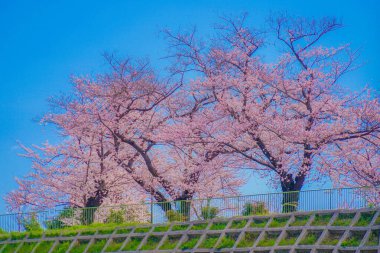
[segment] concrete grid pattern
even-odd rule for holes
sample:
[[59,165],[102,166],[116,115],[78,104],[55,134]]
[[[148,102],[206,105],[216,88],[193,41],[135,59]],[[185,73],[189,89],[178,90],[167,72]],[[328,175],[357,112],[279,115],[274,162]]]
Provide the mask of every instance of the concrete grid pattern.
[[[167,224],[143,225],[132,227],[120,227],[115,229],[108,234],[104,234],[101,229],[93,230],[90,235],[88,230],[68,235],[63,234],[53,237],[43,234],[41,238],[31,238],[27,236],[21,240],[14,240],[10,238],[1,242],[1,252],[5,252],[9,244],[18,245],[14,252],[23,253],[23,244],[34,245],[30,253],[38,253],[38,243],[50,241],[52,245],[48,253],[56,252],[57,246],[63,242],[70,242],[66,252],[81,252],[86,253],[105,252],[216,252],[275,253],[367,253],[380,253],[379,239],[380,235],[380,209],[367,208],[355,210],[336,210],[313,212],[299,212],[288,214],[281,214],[262,216],[238,217],[226,219],[216,219],[205,221],[182,222]],[[116,241],[121,242],[118,250],[108,251],[109,246]],[[93,250],[94,244],[103,240],[104,244],[101,249]],[[162,250],[169,239],[174,248]],[[194,242],[191,247],[184,247],[188,241]],[[79,244],[83,248],[83,251],[75,251]],[[136,246],[131,250],[125,250],[132,244]],[[160,227],[166,227],[160,232],[155,232]],[[229,239],[229,245],[225,244],[225,239]],[[360,222],[365,217],[364,223]]]

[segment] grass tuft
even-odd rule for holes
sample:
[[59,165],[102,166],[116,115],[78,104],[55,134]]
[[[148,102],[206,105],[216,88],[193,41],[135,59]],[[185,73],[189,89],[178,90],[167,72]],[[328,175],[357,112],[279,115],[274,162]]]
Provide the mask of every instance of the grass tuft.
[[52,252],[55,253],[65,253],[69,247],[71,243],[71,241],[60,241],[54,248]]
[[236,220],[232,221],[230,228],[231,229],[239,229],[245,227],[246,223],[247,225],[248,220],[244,219],[245,220]]
[[89,240],[80,240],[80,241],[75,243],[73,247],[71,248],[70,253],[83,253],[87,246],[89,242]]
[[280,217],[276,218],[273,218],[273,219],[270,225],[268,226],[272,228],[279,227],[284,227],[288,221],[289,219],[289,217]]
[[121,228],[117,230],[116,233],[117,234],[128,234],[133,230],[130,228]]
[[168,225],[164,226],[156,226],[153,231],[154,232],[164,232],[168,231],[168,230],[170,226]]
[[376,219],[374,224],[376,225],[380,225],[380,214]]
[[143,237],[134,237],[130,238],[130,239],[122,250],[125,251],[133,251],[137,250],[140,244],[143,239]]
[[37,244],[37,242],[25,242],[25,244],[24,242],[18,251],[20,253],[31,253]]
[[189,227],[188,226],[187,224],[176,224],[178,225],[173,225],[171,230],[174,231],[180,231],[185,230]]
[[111,234],[113,233],[115,229],[113,228],[103,228],[105,229],[100,229],[98,230],[98,234],[103,235],[107,234]]
[[270,220],[268,219],[255,219],[251,222],[250,226],[256,228],[264,228],[268,222]]
[[291,245],[295,244],[296,241],[300,234],[300,231],[291,231],[293,232],[288,232],[285,238],[282,239],[279,243],[280,246]]
[[367,241],[366,246],[379,246],[380,230],[372,230],[370,236]]
[[8,234],[0,234],[0,241],[4,241],[9,239],[10,237],[10,235]]
[[335,245],[333,246],[337,245],[338,242],[342,235],[342,233],[338,232],[331,232],[329,233],[328,233],[326,237],[322,240],[321,244],[324,245]]
[[206,228],[208,225],[208,223],[196,223],[198,224],[194,224],[190,229],[191,230],[202,230],[206,229]]
[[29,234],[28,239],[30,239],[41,238],[43,233],[41,232],[43,231],[31,231]]
[[226,227],[227,223],[225,222],[215,222],[211,225],[210,230],[222,230]]
[[183,250],[189,249],[193,249],[199,240],[200,239],[200,235],[191,235],[181,246],[180,248]]
[[137,227],[139,228],[135,228],[134,233],[146,233],[150,231],[151,227]]
[[61,236],[65,237],[69,237],[76,236],[78,233],[78,231],[73,231],[69,230],[67,231],[63,231],[61,235]]
[[54,237],[58,237],[60,235],[61,231],[59,230],[47,230],[45,233],[45,237],[49,237],[47,238]]
[[299,244],[302,245],[312,245],[316,243],[320,236],[321,235],[321,231],[311,231],[313,232],[308,232],[308,234],[301,240]]
[[105,229],[105,228],[109,229],[113,228],[114,229],[118,227],[129,227],[138,225],[142,225],[144,223],[131,222],[127,222],[129,223],[93,223],[89,225],[78,225],[74,226],[66,227],[62,229],[51,229],[53,230],[57,230],[59,231],[64,230],[69,231],[67,230],[76,231],[84,230],[97,229]]
[[107,247],[105,251],[106,252],[114,252],[119,250],[126,239],[127,238],[122,237],[120,238],[116,238],[112,239],[112,240]]
[[101,253],[107,241],[106,239],[96,239],[94,243],[89,247],[88,252],[93,253]]
[[220,234],[210,234],[206,236],[206,237],[202,242],[199,247],[200,248],[209,249],[214,247],[220,236]]
[[84,230],[86,231],[82,231],[81,230],[80,235],[86,236],[87,235],[93,235],[98,231],[96,230]]
[[44,241],[40,243],[39,243],[37,247],[36,248],[35,252],[38,253],[48,253],[52,247],[54,243],[54,241]]
[[167,238],[162,245],[161,244],[160,250],[170,250],[175,248],[181,238],[181,236],[168,236]]
[[160,236],[149,236],[149,237],[146,242],[141,248],[141,250],[152,250],[156,249],[156,248],[161,240],[163,238]]
[[12,244],[5,244],[7,245],[3,248],[2,253],[12,253],[16,252],[16,248],[17,249],[19,245],[18,243],[14,243]]
[[355,213],[340,213],[337,218],[332,225],[333,226],[349,226],[352,220],[355,215]]
[[295,216],[295,219],[290,226],[302,226],[306,225],[306,224],[308,221],[310,217],[311,216]]
[[257,245],[259,247],[267,247],[274,246],[275,242],[279,235],[279,233],[270,233],[266,232],[265,237],[261,239]]
[[257,238],[258,238],[259,234],[254,232],[245,232],[244,235],[237,246],[239,248],[243,248],[252,247]]
[[355,232],[351,232],[350,236],[342,242],[341,246],[344,247],[350,247],[359,246],[364,236],[364,232],[360,231],[353,231]]
[[217,249],[232,248],[234,245],[238,237],[238,234],[234,233],[228,233],[222,238],[220,242],[217,246]]
[[284,246],[291,245],[295,244],[295,243],[297,239],[297,237],[288,237],[290,238],[286,238],[282,240],[279,242],[279,246]]
[[368,226],[372,220],[375,213],[374,211],[370,212],[364,212],[360,214],[360,218],[359,219],[355,225],[356,226]]
[[332,217],[332,214],[316,214],[314,219],[311,225],[314,226],[324,226],[328,225],[328,224]]
[[11,232],[10,234],[11,240],[19,240],[24,239],[27,235],[27,233],[23,232]]

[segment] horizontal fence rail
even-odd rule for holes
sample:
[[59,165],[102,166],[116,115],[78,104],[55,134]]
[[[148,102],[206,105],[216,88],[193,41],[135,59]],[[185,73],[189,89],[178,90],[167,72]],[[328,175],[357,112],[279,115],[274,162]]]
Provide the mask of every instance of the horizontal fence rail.
[[308,190],[292,192],[260,194],[240,196],[188,200],[184,201],[156,202],[115,206],[106,206],[86,208],[76,208],[64,207],[40,211],[21,213],[13,213],[0,215],[0,228],[4,231],[20,231],[40,229],[53,229],[81,225],[89,225],[95,223],[108,223],[113,224],[134,223],[163,223],[171,221],[183,221],[204,220],[218,217],[222,217],[226,218],[238,216],[263,215],[273,213],[286,213],[300,211],[311,211],[345,209],[355,209],[379,206],[379,189],[367,188],[335,188],[331,189]]

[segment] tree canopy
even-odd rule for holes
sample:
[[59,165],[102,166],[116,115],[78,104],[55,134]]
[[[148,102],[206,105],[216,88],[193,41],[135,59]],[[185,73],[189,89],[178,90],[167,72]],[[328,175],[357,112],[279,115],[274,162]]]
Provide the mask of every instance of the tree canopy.
[[[216,27],[216,37],[209,40],[200,40],[195,31],[174,33],[165,30],[170,48],[168,59],[172,59],[169,73],[156,73],[147,61],[119,61],[112,57],[107,57],[112,71],[93,77],[77,77],[73,79],[74,87],[72,94],[54,101],[59,111],[47,114],[43,120],[54,123],[66,139],[61,145],[47,145],[33,149],[25,147],[27,157],[33,159],[33,171],[27,178],[19,180],[20,188],[9,194],[8,200],[14,208],[33,203],[37,205],[64,202],[79,206],[98,206],[102,204],[141,200],[150,195],[158,202],[173,200],[189,200],[195,197],[212,197],[236,193],[245,182],[241,168],[248,169],[269,180],[275,187],[280,186],[283,192],[298,191],[309,181],[327,178],[337,185],[354,186],[380,186],[380,110],[378,93],[365,87],[359,92],[348,91],[341,78],[356,67],[357,52],[351,50],[348,44],[332,47],[323,45],[326,36],[343,27],[334,17],[318,20],[286,16],[272,17],[265,31],[249,28],[244,14],[240,19],[223,18],[222,24]],[[267,47],[275,47],[278,57],[269,63],[265,56]],[[69,192],[61,189],[63,185],[73,185]]]

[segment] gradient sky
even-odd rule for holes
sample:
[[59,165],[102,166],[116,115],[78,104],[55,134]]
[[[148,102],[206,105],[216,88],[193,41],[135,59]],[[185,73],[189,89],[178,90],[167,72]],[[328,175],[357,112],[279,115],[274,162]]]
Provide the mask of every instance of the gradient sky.
[[[350,42],[353,48],[361,48],[360,62],[365,64],[358,70],[346,77],[345,81],[348,87],[355,89],[368,85],[375,89],[380,89],[380,34],[380,5],[377,0],[369,1],[256,1],[242,0],[196,1],[192,0],[152,1],[46,1],[42,0],[36,1],[0,0],[0,165],[0,197],[16,187],[13,177],[25,175],[30,169],[30,163],[16,154],[22,151],[18,148],[17,140],[27,145],[38,144],[46,140],[53,142],[58,140],[53,130],[38,124],[36,120],[48,110],[47,98],[70,89],[69,76],[75,74],[94,74],[104,69],[105,64],[101,55],[104,51],[115,52],[122,56],[149,57],[157,68],[162,67],[159,58],[166,55],[166,45],[160,33],[163,28],[189,28],[194,25],[198,28],[201,34],[208,34],[220,15],[237,15],[247,11],[253,24],[263,26],[265,19],[272,12],[286,11],[290,14],[310,17],[335,16],[342,19],[345,28],[334,35],[330,40],[339,44]],[[250,184],[242,189],[244,194],[272,191],[262,180],[251,178]],[[0,213],[5,211],[5,202],[0,198]]]

